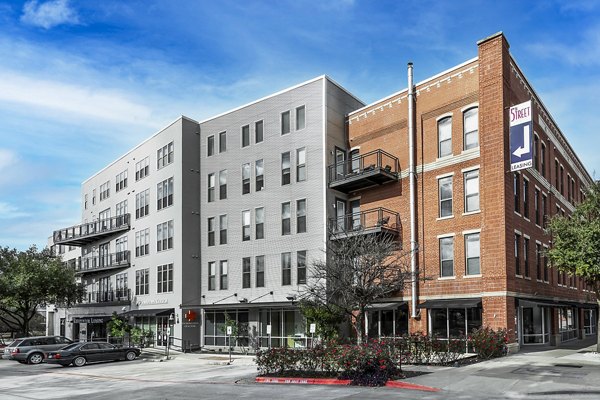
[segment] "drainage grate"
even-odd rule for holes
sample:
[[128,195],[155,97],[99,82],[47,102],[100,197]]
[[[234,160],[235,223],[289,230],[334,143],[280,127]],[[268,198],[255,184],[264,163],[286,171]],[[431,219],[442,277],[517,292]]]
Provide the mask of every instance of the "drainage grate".
[[554,364],[555,367],[560,367],[577,368],[582,368],[582,365],[568,364]]

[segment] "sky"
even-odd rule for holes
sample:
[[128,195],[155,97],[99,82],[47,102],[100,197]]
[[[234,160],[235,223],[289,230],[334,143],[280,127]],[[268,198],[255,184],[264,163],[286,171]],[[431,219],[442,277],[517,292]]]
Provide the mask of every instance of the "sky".
[[537,1],[317,0],[208,1],[190,0],[48,0],[16,1],[0,0],[0,245],[24,249],[33,244],[44,248],[52,231],[80,223],[81,182],[183,114],[199,121],[325,73],[367,104],[406,88],[406,62],[414,61],[416,82],[477,56],[476,41],[503,30],[511,46],[510,51],[592,176],[600,174],[600,11],[600,0]]

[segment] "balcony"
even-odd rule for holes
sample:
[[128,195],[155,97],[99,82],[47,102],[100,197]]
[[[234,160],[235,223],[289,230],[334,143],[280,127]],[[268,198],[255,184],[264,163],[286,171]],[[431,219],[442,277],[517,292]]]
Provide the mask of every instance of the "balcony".
[[62,244],[74,246],[83,246],[101,240],[105,239],[117,233],[130,230],[130,214],[123,215],[83,224],[60,230],[54,231],[53,236],[54,244]]
[[357,235],[372,234],[387,234],[397,236],[401,235],[401,226],[399,213],[380,207],[356,213],[347,214],[343,216],[329,219],[329,229],[331,234],[330,239],[334,240],[346,238]]
[[130,251],[123,251],[121,252],[99,256],[86,256],[82,257],[80,262],[75,265],[75,273],[79,275],[103,272],[109,270],[128,268],[130,265]]
[[106,291],[95,291],[86,293],[84,300],[76,306],[82,307],[103,306],[131,305],[131,290],[127,288],[123,288],[121,289]]
[[380,149],[353,158],[348,160],[328,166],[328,176],[329,188],[338,190],[347,193],[353,192],[370,187],[392,182],[398,181],[400,176],[399,169],[399,163],[398,158]]

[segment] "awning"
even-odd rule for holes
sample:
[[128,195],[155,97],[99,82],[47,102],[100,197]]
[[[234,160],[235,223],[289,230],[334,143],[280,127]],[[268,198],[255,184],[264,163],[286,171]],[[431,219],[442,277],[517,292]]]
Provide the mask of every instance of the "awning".
[[402,305],[406,304],[406,302],[405,301],[402,301],[398,302],[394,302],[378,303],[374,303],[368,306],[367,309],[370,310],[394,309]]
[[545,306],[560,307],[571,307],[588,308],[593,309],[597,307],[597,304],[593,303],[581,303],[576,301],[560,300],[540,299],[522,298],[518,298],[519,302],[527,302],[541,305]]
[[118,315],[126,317],[133,316],[167,316],[172,313],[174,313],[174,308],[168,308],[166,309],[145,309],[131,310]]
[[421,309],[424,308],[428,309],[437,308],[478,308],[481,304],[481,298],[458,298],[456,299],[443,299],[427,300],[423,303],[420,304],[416,307]]
[[104,323],[110,320],[112,316],[86,316],[84,317],[73,317],[72,322],[81,324],[82,323],[95,324]]

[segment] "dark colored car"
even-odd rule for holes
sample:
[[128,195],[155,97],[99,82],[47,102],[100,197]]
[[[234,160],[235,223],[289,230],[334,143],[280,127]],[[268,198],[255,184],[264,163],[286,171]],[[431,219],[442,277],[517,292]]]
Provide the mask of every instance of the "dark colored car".
[[25,364],[38,364],[44,361],[48,352],[58,350],[73,342],[69,339],[61,336],[38,336],[32,337],[15,339],[14,341],[4,348],[2,358],[15,360]]
[[67,346],[57,351],[49,352],[46,362],[50,364],[58,364],[65,366],[72,364],[78,368],[92,362],[111,361],[125,360],[130,361],[135,360],[140,354],[140,349],[127,347],[118,347],[108,343],[100,342],[79,342]]

